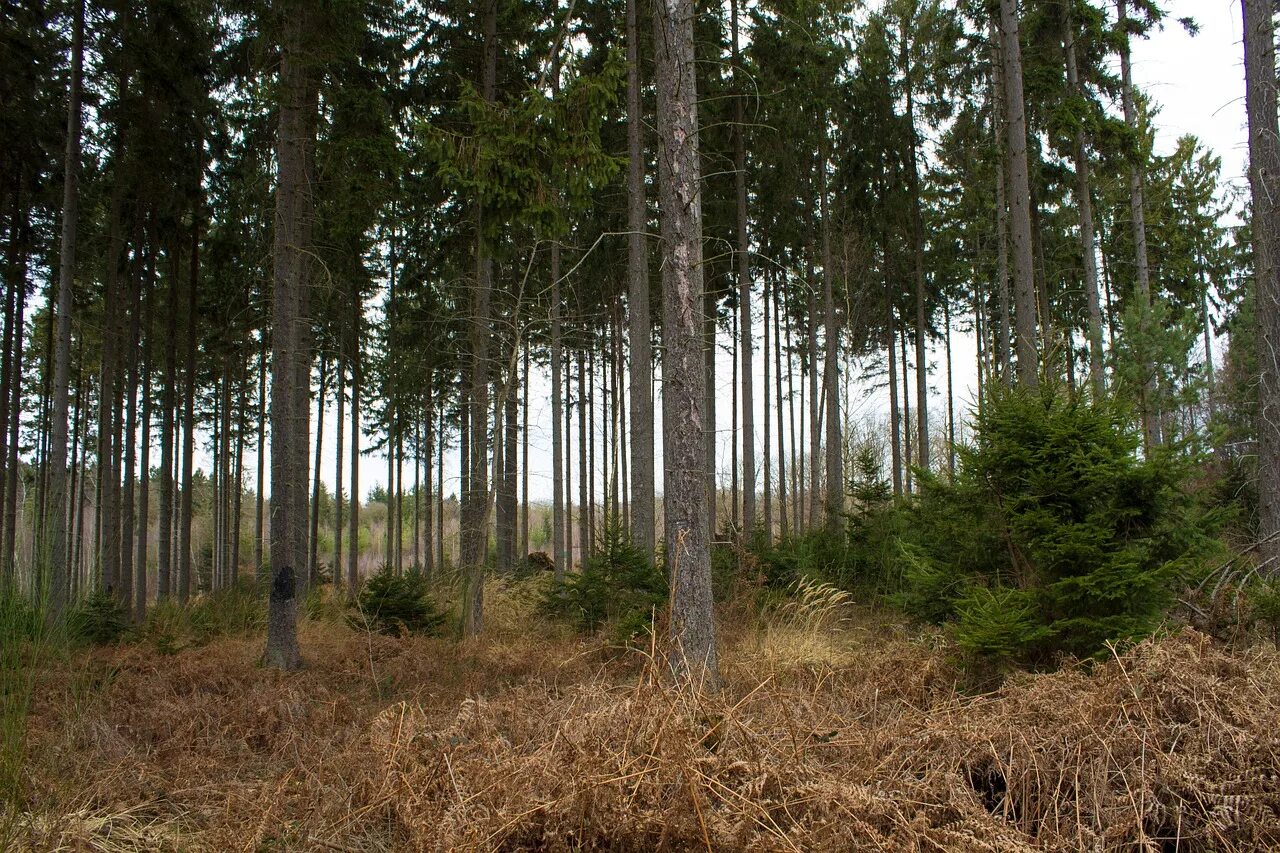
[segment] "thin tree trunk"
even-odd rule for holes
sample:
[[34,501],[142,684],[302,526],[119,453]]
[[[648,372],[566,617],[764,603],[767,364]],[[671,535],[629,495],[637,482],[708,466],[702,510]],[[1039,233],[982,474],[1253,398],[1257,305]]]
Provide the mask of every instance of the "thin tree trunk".
[[580,349],[577,354],[578,374],[578,433],[579,473],[579,511],[578,538],[580,559],[584,559],[592,553],[591,530],[591,517],[594,503],[594,412],[588,424],[588,410],[593,408],[593,398],[589,396],[587,383],[588,371],[584,352]]
[[177,587],[179,602],[186,602],[193,588],[192,555],[193,488],[195,439],[195,420],[196,354],[197,348],[196,335],[197,299],[199,279],[199,248],[198,201],[192,224],[189,287],[187,292],[185,393],[183,423],[184,440],[182,466],[183,470],[179,527],[179,557],[177,563],[178,578]]
[[335,592],[344,586],[343,579],[344,486],[345,423],[346,415],[346,356],[344,335],[339,335],[336,398],[335,447],[335,493],[334,548],[332,566],[332,578]]
[[654,424],[652,327],[648,273],[648,256],[645,233],[648,221],[644,181],[645,166],[641,109],[641,88],[637,23],[637,0],[626,0],[628,182],[627,186],[628,240],[628,298],[629,320],[628,342],[631,358],[630,412],[631,430],[631,536],[635,545],[652,559],[656,548],[656,531],[654,481]]
[[[739,51],[738,14],[738,0],[731,0],[731,19],[734,98],[734,155],[737,245],[735,254],[739,302],[740,347],[743,414],[742,418],[743,526],[748,538],[755,532],[755,493],[756,485],[754,431],[753,332],[751,307],[750,245],[748,227],[744,101],[746,97],[741,57]],[[771,537],[771,518],[766,507],[766,540]],[[768,466],[768,432],[766,407],[766,421],[765,466]],[[765,502],[770,503],[766,473]]]
[[363,307],[357,284],[353,282],[350,295],[351,324],[350,329],[350,349],[348,355],[351,373],[350,434],[351,447],[350,470],[350,488],[348,542],[349,550],[346,571],[346,594],[348,602],[355,602],[359,585],[359,518],[361,503],[359,487],[360,433],[361,347],[360,340]]
[[[834,300],[834,274],[830,230],[830,215],[828,207],[825,116],[819,168],[820,214],[822,221],[824,332],[824,393],[826,409],[826,469],[827,493],[825,511],[828,530],[839,531],[844,527],[844,483],[842,449],[842,413],[840,397],[839,358],[841,330]],[[928,457],[922,453],[922,461]]]
[[954,479],[955,472],[955,447],[956,441],[954,411],[954,394],[952,352],[952,329],[949,299],[944,296],[942,300],[945,329],[945,353],[947,365],[947,405],[948,471]]
[[[521,434],[522,449],[521,458],[523,463],[521,467],[521,520],[520,525],[521,537],[520,550],[521,558],[527,563],[530,551],[530,533],[529,529],[530,515],[529,472],[530,463],[529,448],[530,359],[530,346],[527,339],[524,344],[523,357],[523,380],[521,385],[523,396]],[[430,477],[428,468],[428,493],[430,490]]]
[[899,333],[900,353],[901,357],[900,366],[902,377],[902,414],[903,452],[902,457],[904,464],[906,493],[911,493],[913,489],[913,476],[911,468],[912,453],[911,412],[908,378],[910,368],[907,356],[905,328]]
[[[1091,191],[1090,161],[1086,134],[1081,123],[1075,134],[1076,196],[1080,220],[1079,231],[1084,273],[1084,285],[1088,319],[1090,377],[1094,393],[1099,396],[1104,392],[1105,384],[1103,361],[1102,321],[1099,295],[1095,237]],[[1075,29],[1070,3],[1064,5],[1063,26],[1063,39],[1068,85],[1073,93],[1082,97],[1083,92],[1079,79],[1075,41]]]
[[677,677],[699,687],[718,688],[719,678],[712,611],[710,560],[710,514],[706,499],[706,433],[711,423],[703,409],[707,397],[705,381],[702,257],[702,220],[697,137],[698,130],[692,0],[662,0],[654,3],[658,106],[660,206],[663,238],[664,366],[663,396],[665,561],[671,582],[671,664]]
[[[764,374],[763,379],[763,440],[762,444],[763,486],[764,545],[772,545],[774,516],[773,511],[773,491],[771,457],[771,426],[769,414],[772,410],[771,390],[772,370],[770,355],[770,291],[777,288],[772,276],[765,275],[762,284],[762,356]],[[754,534],[754,528],[746,528],[748,542]],[[783,487],[781,503],[785,506],[785,487]]]
[[[779,527],[780,537],[785,540],[790,534],[788,518],[787,465],[782,402],[783,396],[782,383],[781,318],[778,292],[783,283],[775,277],[772,284],[773,351],[774,365],[775,396],[772,407],[776,413],[777,450]],[[765,413],[766,421],[771,407],[770,401],[766,399]],[[765,358],[770,356],[766,347]]]
[[313,469],[313,481],[310,514],[310,528],[307,568],[308,584],[313,585],[318,584],[318,546],[321,488],[321,469],[328,374],[328,363],[327,354],[322,351],[319,361],[319,386],[316,398],[316,440]]
[[266,432],[266,403],[267,347],[266,332],[264,328],[260,333],[261,345],[259,364],[257,430],[257,466],[254,547],[254,565],[255,577],[259,577],[264,566],[265,520],[265,486]]
[[142,356],[141,380],[142,410],[141,416],[139,465],[140,477],[138,496],[137,528],[134,543],[136,568],[134,573],[133,606],[134,620],[141,622],[145,617],[148,583],[148,554],[151,425],[152,396],[150,383],[151,373],[151,288],[149,283],[147,288],[144,326],[146,334],[141,338]]

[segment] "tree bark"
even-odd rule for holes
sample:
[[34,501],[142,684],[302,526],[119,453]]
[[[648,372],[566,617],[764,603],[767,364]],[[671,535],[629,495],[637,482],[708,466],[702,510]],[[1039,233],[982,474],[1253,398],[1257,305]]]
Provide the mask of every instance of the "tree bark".
[[1036,327],[1036,302],[1030,205],[1031,201],[1028,169],[1026,109],[1024,95],[1017,0],[1001,0],[1002,71],[1005,112],[1005,156],[1008,185],[1009,216],[1012,235],[1016,338],[1015,345],[1018,361],[1018,382],[1029,387],[1036,387],[1039,376],[1039,357]]
[[[476,285],[472,293],[471,318],[470,410],[471,434],[469,487],[462,526],[464,533],[464,552],[461,556],[466,578],[463,607],[463,631],[466,636],[476,636],[483,630],[483,599],[484,565],[487,547],[489,495],[487,466],[488,462],[489,361],[492,262],[488,254],[484,233],[484,209],[478,204],[476,212]],[[497,28],[497,0],[488,0],[484,8],[484,30],[482,95],[486,101],[493,101],[496,96]]]
[[1259,367],[1260,371],[1258,429],[1259,533],[1264,559],[1280,555],[1280,545],[1273,540],[1280,528],[1280,367],[1274,354],[1280,349],[1280,264],[1276,263],[1280,246],[1280,203],[1276,202],[1280,188],[1280,126],[1277,119],[1277,101],[1275,71],[1275,34],[1271,3],[1266,0],[1243,0],[1244,59],[1246,79],[1246,104],[1249,128],[1249,172],[1253,206],[1252,211]]
[[839,359],[841,328],[834,301],[834,265],[832,256],[828,202],[826,140],[826,119],[824,115],[822,132],[823,148],[819,165],[820,212],[822,223],[824,333],[824,391],[826,410],[826,527],[833,532],[843,529],[844,495],[842,424],[839,372]]
[[[1146,238],[1143,170],[1136,151],[1131,154],[1129,180],[1131,219],[1134,243],[1136,286],[1139,309],[1141,313],[1140,332],[1143,349],[1149,347],[1151,303],[1150,274]],[[1117,0],[1118,29],[1120,33],[1121,97],[1125,123],[1137,141],[1138,124],[1131,73],[1127,9],[1127,0]],[[1161,443],[1159,423],[1155,410],[1156,379],[1153,365],[1149,356],[1143,356],[1141,368],[1145,375],[1139,397],[1145,445],[1148,451]]]
[[664,518],[666,559],[671,585],[671,665],[677,678],[697,686],[719,687],[719,677],[712,610],[705,440],[705,387],[701,196],[692,0],[660,0],[654,3],[657,70],[660,204],[663,245],[663,345]]
[[76,269],[77,229],[79,198],[79,174],[81,150],[81,87],[85,17],[84,0],[76,0],[74,8],[70,89],[67,119],[67,135],[64,162],[63,215],[57,292],[49,304],[56,305],[56,343],[53,364],[52,400],[50,414],[49,476],[46,560],[49,568],[49,619],[56,621],[61,619],[69,602],[69,572],[67,546],[67,454],[71,332],[74,280]]
[[[1084,284],[1088,321],[1090,378],[1094,394],[1100,396],[1105,389],[1101,308],[1099,294],[1096,243],[1091,192],[1090,161],[1087,137],[1081,124],[1075,135],[1076,195],[1080,221],[1079,234],[1083,260]],[[1070,2],[1064,5],[1063,28],[1063,39],[1068,85],[1073,95],[1083,98],[1084,92],[1080,83],[1075,42],[1075,31]]]
[[271,421],[271,504],[270,553],[272,577],[269,596],[266,660],[268,665],[287,671],[301,666],[296,630],[299,575],[305,569],[307,556],[307,478],[310,448],[308,387],[311,360],[309,302],[311,225],[313,214],[310,174],[311,150],[314,145],[318,90],[309,54],[314,10],[305,0],[292,0],[279,19],[283,29],[279,79],[279,125],[274,256]]
[[[748,229],[748,198],[746,178],[745,114],[744,109],[745,85],[739,46],[738,19],[738,0],[731,0],[731,17],[734,100],[734,155],[737,245],[735,255],[739,302],[739,317],[742,396],[742,431],[743,527],[748,539],[754,534],[756,482],[754,432],[753,331],[751,305],[750,247]],[[772,524],[766,511],[766,530]],[[768,445],[766,438],[765,452],[767,468]]]
[[199,256],[199,202],[193,213],[189,277],[187,297],[185,392],[183,423],[182,489],[180,495],[179,536],[177,565],[177,590],[179,602],[186,602],[193,588],[192,552],[193,490],[195,439],[195,407],[197,332],[197,299],[200,267]]

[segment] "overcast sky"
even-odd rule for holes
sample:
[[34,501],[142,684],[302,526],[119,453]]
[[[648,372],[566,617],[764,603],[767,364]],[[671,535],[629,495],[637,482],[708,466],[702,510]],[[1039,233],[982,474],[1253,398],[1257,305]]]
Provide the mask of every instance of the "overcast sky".
[[[1193,133],[1222,158],[1224,183],[1245,187],[1246,140],[1239,0],[1164,0],[1169,22],[1149,37],[1132,44],[1134,82],[1153,97],[1161,109],[1157,121],[1157,151],[1169,154],[1180,136]],[[530,409],[530,490],[534,500],[550,499],[550,383],[544,378],[534,378]],[[728,422],[731,393],[731,362],[728,353],[720,353],[717,376],[719,465],[727,482],[731,435]],[[972,403],[975,393],[974,342],[958,336],[952,344],[956,370],[957,413]],[[846,405],[853,417],[882,417],[888,406],[884,388],[854,388]],[[385,485],[388,476],[385,456],[365,456],[361,466],[361,492],[364,497],[374,485]],[[330,489],[334,481],[334,412],[331,404],[326,419],[321,472]],[[446,457],[446,495],[457,490],[457,457],[453,452]],[[945,411],[940,372],[933,382],[932,413]],[[1193,17],[1201,29],[1191,37],[1176,20],[1185,16]],[[763,415],[762,392],[757,391],[757,425]],[[256,463],[251,452],[245,460],[246,472],[252,472]],[[412,486],[413,472],[407,465],[404,474],[406,488]],[[942,353],[931,350],[930,360],[941,367]],[[659,491],[661,487],[661,449],[656,462]],[[200,461],[208,470],[209,458],[206,452]],[[661,444],[661,421],[655,430]],[[758,376],[758,390],[764,378]]]

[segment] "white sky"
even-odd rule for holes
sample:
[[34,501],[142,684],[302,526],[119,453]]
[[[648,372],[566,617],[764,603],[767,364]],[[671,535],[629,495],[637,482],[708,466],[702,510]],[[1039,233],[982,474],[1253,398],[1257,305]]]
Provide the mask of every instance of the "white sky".
[[[1164,0],[1169,23],[1148,38],[1132,44],[1134,82],[1153,97],[1162,109],[1157,119],[1157,148],[1160,153],[1171,152],[1179,135],[1194,134],[1222,158],[1224,183],[1245,187],[1246,142],[1239,0]],[[533,500],[549,500],[551,494],[550,461],[550,386],[546,376],[533,377],[530,413],[530,492]],[[730,451],[731,355],[721,351],[717,364],[718,454],[722,480],[728,483]],[[976,393],[974,340],[957,336],[952,340],[956,377],[956,418],[970,406]],[[845,407],[854,419],[864,416],[880,418],[887,409],[887,390],[855,387]],[[363,457],[360,478],[362,497],[375,485],[386,485],[387,465],[383,454]],[[326,416],[321,474],[331,490],[334,482],[335,450],[333,445],[335,413],[331,403]],[[929,354],[938,371],[931,381],[930,413],[936,420],[946,407],[942,353],[938,347]],[[757,442],[761,441],[763,367],[757,342],[756,389]],[[446,454],[446,495],[457,490],[457,455]],[[660,389],[655,389],[659,412],[655,432],[659,445],[655,468],[661,492],[661,450]],[[1193,38],[1175,21],[1182,16],[1192,16],[1201,28]],[[575,415],[573,439],[574,487],[577,480],[577,437]],[[246,453],[246,472],[255,471],[254,453]],[[413,472],[407,465],[403,477],[407,488],[412,486]],[[201,453],[198,462],[208,470],[209,454]],[[754,317],[759,324],[758,296]],[[597,450],[604,446],[598,431]],[[858,365],[852,366],[854,376],[859,375]],[[349,468],[343,477],[349,484]]]

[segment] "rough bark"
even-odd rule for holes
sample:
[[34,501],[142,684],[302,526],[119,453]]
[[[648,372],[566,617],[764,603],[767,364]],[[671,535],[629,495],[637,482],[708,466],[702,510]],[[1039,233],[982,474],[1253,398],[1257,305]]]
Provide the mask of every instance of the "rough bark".
[[177,575],[177,594],[180,602],[186,602],[193,587],[192,544],[194,456],[195,448],[195,408],[197,332],[197,297],[200,271],[198,209],[194,213],[191,240],[189,277],[187,295],[185,389],[183,427],[182,487],[180,497],[178,544],[178,557],[175,568]]
[[[738,0],[731,0],[731,18],[734,97],[734,156],[737,245],[735,255],[738,290],[742,399],[742,432],[743,526],[748,538],[754,534],[756,482],[754,432],[753,330],[751,306],[750,247],[748,229],[748,198],[746,176],[745,113],[744,108],[745,84],[739,47],[738,18]],[[766,512],[766,528],[771,523]],[[764,456],[768,456],[767,439]]]
[[[470,403],[471,441],[468,491],[463,522],[464,551],[460,558],[466,574],[463,608],[463,633],[468,636],[478,635],[483,629],[483,593],[485,552],[487,548],[489,499],[488,478],[488,445],[490,317],[492,266],[484,236],[484,210],[479,204],[476,211],[476,281],[472,293],[470,333]],[[484,11],[484,35],[482,81],[482,95],[488,102],[496,98],[497,24],[497,0],[487,0]]]
[[671,664],[676,677],[698,686],[718,687],[719,681],[712,610],[705,442],[705,381],[703,347],[702,220],[693,32],[694,10],[693,0],[658,0],[654,5],[659,137],[659,190],[663,245],[663,344],[664,519],[666,560],[671,582]]
[[[822,219],[824,352],[825,361],[823,375],[826,412],[825,431],[826,454],[825,465],[826,483],[825,524],[830,531],[838,531],[843,528],[844,504],[843,448],[842,435],[843,427],[840,395],[839,362],[841,328],[834,297],[834,263],[832,255],[828,188],[825,116],[823,117],[823,147],[819,163],[820,215]],[[922,453],[922,460],[928,458]]]
[[1280,368],[1275,354],[1280,348],[1280,264],[1276,263],[1280,244],[1280,145],[1275,72],[1275,36],[1271,3],[1266,0],[1243,0],[1244,59],[1246,79],[1246,105],[1249,128],[1249,173],[1253,207],[1252,212],[1259,366],[1260,370],[1258,428],[1259,533],[1265,558],[1274,558],[1280,551],[1275,538],[1280,529]]
[[283,11],[280,22],[283,30],[279,80],[279,124],[272,322],[271,465],[271,499],[270,552],[272,580],[270,585],[266,658],[268,665],[285,670],[297,669],[301,663],[296,634],[298,574],[305,570],[307,554],[307,478],[310,446],[308,385],[311,360],[308,301],[310,263],[308,255],[313,207],[309,170],[317,107],[317,88],[308,54],[313,8],[303,0],[294,0]]
[[71,72],[64,171],[61,243],[56,298],[49,300],[56,308],[56,344],[54,352],[48,469],[49,474],[47,530],[47,562],[49,569],[49,617],[59,621],[67,607],[70,583],[67,546],[67,458],[71,328],[76,260],[79,195],[79,171],[81,148],[81,86],[85,17],[84,0],[77,0],[74,7]]
[[1018,382],[1029,387],[1037,386],[1039,376],[1039,357],[1036,324],[1036,306],[1027,146],[1027,128],[1019,31],[1017,0],[1001,0],[1002,76],[1005,114],[1005,163],[1008,185],[1009,220],[1012,240],[1013,274]]

